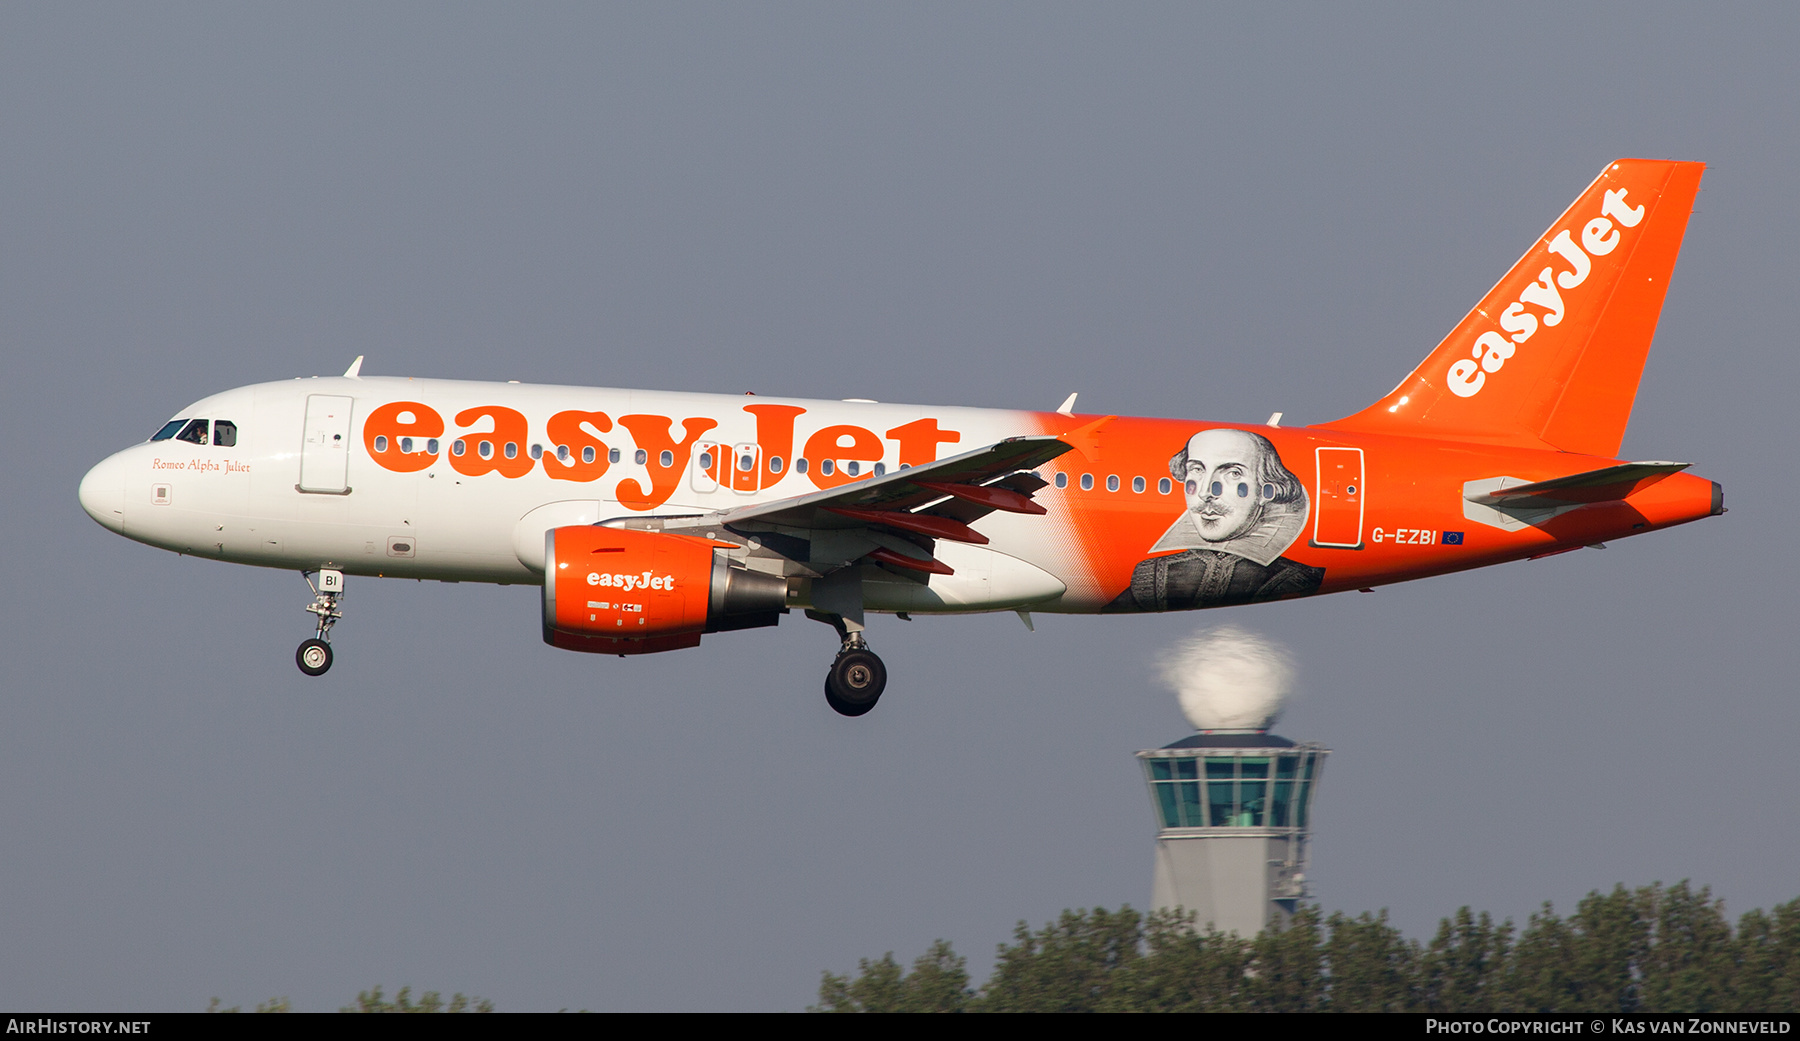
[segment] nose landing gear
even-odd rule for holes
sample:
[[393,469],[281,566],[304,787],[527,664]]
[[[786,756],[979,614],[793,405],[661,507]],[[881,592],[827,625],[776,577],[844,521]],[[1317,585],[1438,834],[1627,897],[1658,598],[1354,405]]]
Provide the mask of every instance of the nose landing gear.
[[316,637],[301,642],[296,652],[296,662],[300,670],[308,676],[320,676],[330,669],[334,658],[328,639],[331,628],[343,616],[338,604],[344,592],[344,577],[341,571],[333,569],[322,569],[318,572],[319,580],[316,586],[308,573],[302,572],[315,595],[313,603],[304,609],[318,617]]
[[848,717],[861,716],[873,709],[884,691],[887,678],[885,666],[881,659],[869,649],[861,625],[838,615],[809,611],[808,616],[832,624],[839,634],[841,642],[840,650],[827,675],[824,686],[827,703],[835,712]]

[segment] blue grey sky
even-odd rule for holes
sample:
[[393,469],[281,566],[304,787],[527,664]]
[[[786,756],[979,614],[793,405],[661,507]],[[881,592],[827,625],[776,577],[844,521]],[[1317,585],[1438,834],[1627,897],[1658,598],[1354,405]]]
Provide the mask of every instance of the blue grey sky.
[[[1335,749],[1318,804],[1313,885],[1326,909],[1379,910],[1416,935],[1462,903],[1516,918],[1599,887],[1693,878],[1739,912],[1800,896],[1795,611],[1793,436],[1800,12],[1791,5],[744,5],[17,5],[0,6],[0,427],[12,449],[0,514],[0,1008],[187,1009],[289,995],[300,1008],[333,1009],[375,983],[478,992],[507,1009],[800,1009],[822,970],[948,938],[982,971],[1017,919],[1149,900],[1153,820],[1132,753],[1188,731],[1152,660],[1193,630],[1231,620],[1292,648],[1300,687],[1280,731]],[[860,721],[831,714],[819,690],[836,639],[804,618],[647,659],[587,658],[541,644],[534,589],[352,579],[333,672],[307,681],[291,658],[310,621],[298,575],[174,557],[105,532],[75,502],[81,473],[202,395],[251,382],[339,372],[359,353],[371,373],[1047,408],[1078,390],[1084,410],[1238,421],[1322,422],[1361,408],[1406,374],[1607,162],[1626,155],[1710,163],[1626,439],[1626,457],[1685,460],[1726,487],[1729,515],[1608,547],[1358,594],[1200,614],[1092,618],[875,620],[870,636],[892,673],[881,707]]]

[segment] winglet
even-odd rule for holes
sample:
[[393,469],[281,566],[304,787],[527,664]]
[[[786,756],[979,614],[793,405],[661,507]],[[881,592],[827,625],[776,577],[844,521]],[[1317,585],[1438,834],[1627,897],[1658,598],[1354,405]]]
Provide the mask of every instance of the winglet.
[[360,369],[364,360],[364,355],[358,355],[344,373],[344,377],[356,379],[360,379]]
[[1078,428],[1058,435],[1058,439],[1080,453],[1091,461],[1097,461],[1099,456],[1099,433],[1118,417],[1109,415],[1090,422]]
[[1070,394],[1058,408],[1056,411],[1060,414],[1067,416],[1072,416],[1074,406],[1079,392],[1075,392]]

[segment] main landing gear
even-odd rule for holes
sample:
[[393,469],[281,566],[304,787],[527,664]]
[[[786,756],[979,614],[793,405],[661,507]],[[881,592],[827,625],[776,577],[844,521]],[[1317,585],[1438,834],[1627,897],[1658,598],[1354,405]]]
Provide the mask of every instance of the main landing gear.
[[885,666],[879,657],[869,650],[861,625],[839,615],[808,611],[809,617],[832,624],[840,636],[841,647],[825,679],[825,694],[827,702],[833,710],[847,717],[861,716],[874,708],[885,688],[887,677]]
[[308,676],[320,676],[330,669],[334,656],[328,640],[330,630],[342,615],[338,605],[344,591],[344,577],[341,571],[322,568],[318,573],[319,580],[315,586],[308,573],[302,573],[315,595],[314,601],[305,609],[318,617],[316,637],[301,642],[296,652],[296,662],[300,670]]

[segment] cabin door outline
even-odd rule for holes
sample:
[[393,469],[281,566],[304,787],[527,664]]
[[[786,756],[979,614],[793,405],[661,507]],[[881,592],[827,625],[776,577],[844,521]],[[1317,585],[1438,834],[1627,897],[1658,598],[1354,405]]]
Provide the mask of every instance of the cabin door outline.
[[1366,510],[1366,471],[1363,449],[1350,447],[1317,447],[1316,452],[1316,476],[1313,509],[1314,532],[1309,544],[1319,547],[1363,549],[1362,535]]

